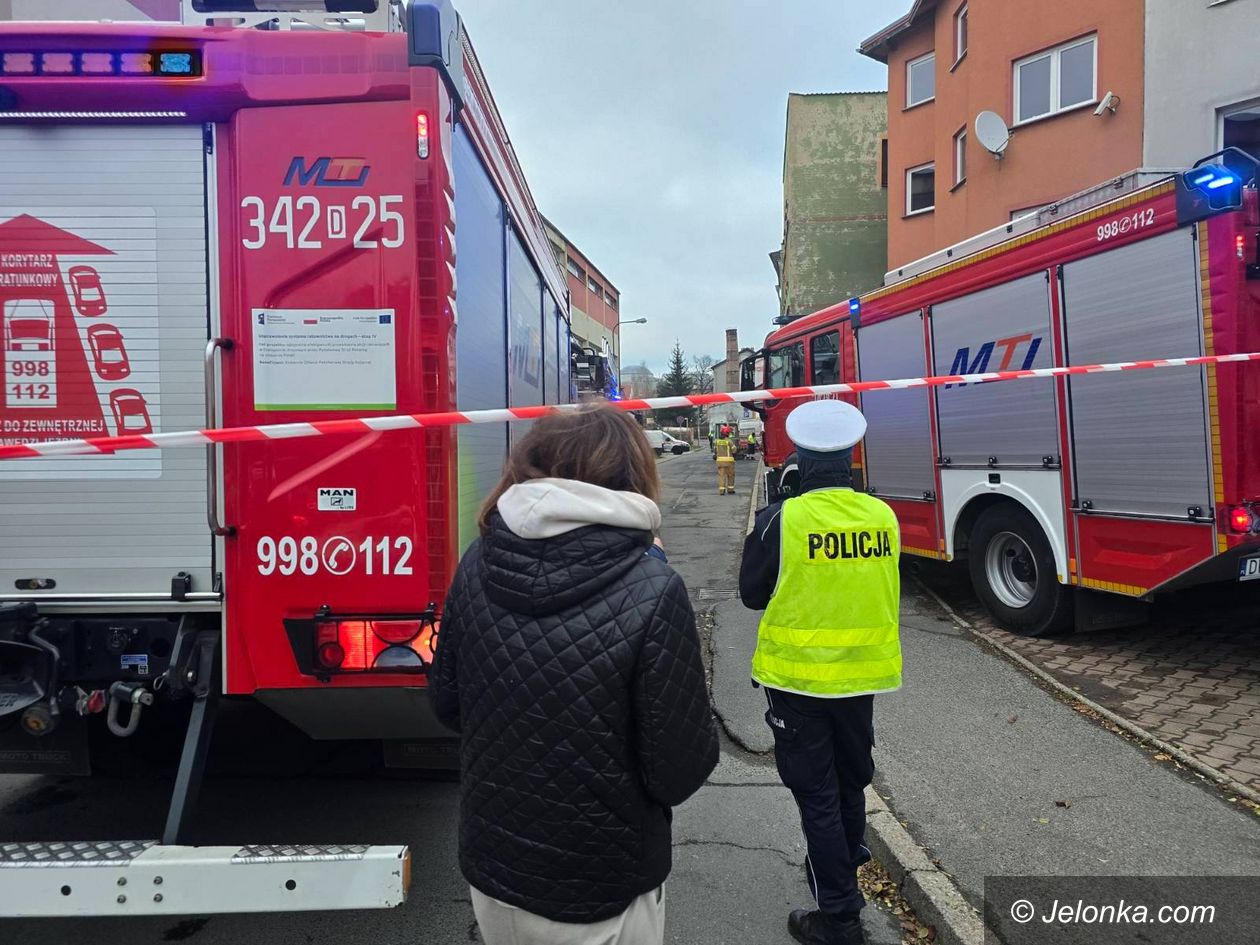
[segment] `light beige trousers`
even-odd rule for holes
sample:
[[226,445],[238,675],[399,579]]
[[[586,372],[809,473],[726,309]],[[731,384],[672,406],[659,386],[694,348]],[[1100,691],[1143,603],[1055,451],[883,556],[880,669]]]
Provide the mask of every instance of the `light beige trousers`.
[[473,907],[484,945],[662,945],[664,929],[664,893],[662,887],[637,897],[622,914],[602,921],[588,924],[575,924],[550,920],[490,897],[470,886]]

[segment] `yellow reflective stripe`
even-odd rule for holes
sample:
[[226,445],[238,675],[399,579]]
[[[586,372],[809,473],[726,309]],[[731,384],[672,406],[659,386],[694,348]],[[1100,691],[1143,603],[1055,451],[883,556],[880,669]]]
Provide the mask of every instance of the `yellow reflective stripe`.
[[891,640],[882,643],[859,647],[809,646],[785,646],[769,641],[761,648],[765,655],[772,658],[823,664],[849,665],[893,659],[897,658],[900,652],[899,641]]
[[794,646],[862,647],[887,643],[890,635],[896,633],[897,625],[892,624],[874,628],[831,629],[827,628],[811,629],[794,629],[768,624],[764,624],[760,629],[761,638],[768,642]]
[[900,669],[894,659],[880,661],[866,668],[865,672],[849,671],[839,676],[830,670],[837,664],[823,664],[803,663],[777,659],[766,654],[764,659],[759,659],[759,670],[781,677],[813,682],[840,682],[853,683],[856,688],[869,688],[873,683],[883,679],[900,679]]
[[771,650],[762,650],[757,655],[757,664],[776,673],[782,673],[805,679],[860,679],[882,675],[893,675],[901,672],[901,663],[896,653],[881,653],[871,659],[850,659],[831,662],[813,659],[807,654],[775,653]]

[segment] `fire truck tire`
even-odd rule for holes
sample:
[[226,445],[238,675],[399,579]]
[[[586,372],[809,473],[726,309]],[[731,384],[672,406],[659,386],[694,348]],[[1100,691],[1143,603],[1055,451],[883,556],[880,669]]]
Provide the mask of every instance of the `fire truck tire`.
[[1023,636],[1049,637],[1070,632],[1073,627],[1074,614],[1071,589],[1059,583],[1053,552],[1040,525],[1026,509],[1013,504],[1000,504],[983,511],[972,528],[969,544],[969,569],[974,589],[984,605],[1004,628]]

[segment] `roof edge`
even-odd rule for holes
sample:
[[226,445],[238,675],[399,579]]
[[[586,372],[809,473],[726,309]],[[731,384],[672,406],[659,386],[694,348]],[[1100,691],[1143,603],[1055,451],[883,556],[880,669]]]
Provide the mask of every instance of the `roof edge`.
[[930,10],[934,10],[937,5],[937,0],[915,0],[909,12],[861,43],[857,51],[861,54],[880,62],[887,64],[889,51],[895,44],[895,40],[917,23],[921,14]]

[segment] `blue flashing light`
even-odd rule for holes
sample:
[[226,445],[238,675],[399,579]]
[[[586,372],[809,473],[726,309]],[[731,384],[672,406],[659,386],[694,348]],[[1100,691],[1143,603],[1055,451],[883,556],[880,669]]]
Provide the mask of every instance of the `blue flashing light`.
[[1213,180],[1216,176],[1214,171],[1208,171],[1192,179],[1191,183],[1196,186],[1199,186]]
[[860,299],[856,297],[849,299],[849,312],[854,315],[859,314],[861,305]]
[[193,57],[191,53],[185,52],[161,52],[159,56],[159,64],[158,73],[162,75],[194,75]]
[[1216,178],[1207,183],[1207,189],[1212,190],[1217,189],[1237,183],[1237,178],[1229,174],[1227,174]]

